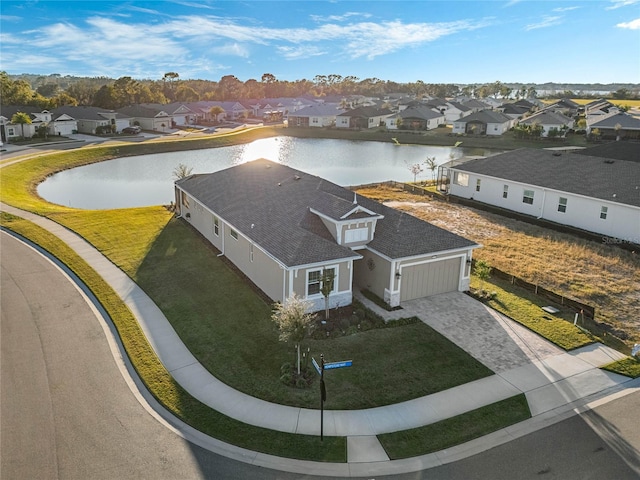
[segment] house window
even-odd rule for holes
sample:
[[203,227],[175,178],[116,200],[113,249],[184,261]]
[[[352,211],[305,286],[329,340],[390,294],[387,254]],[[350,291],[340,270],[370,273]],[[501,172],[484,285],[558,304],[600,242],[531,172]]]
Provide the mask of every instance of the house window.
[[250,262],[253,262],[254,260],[254,247],[252,243],[250,246]]
[[454,184],[457,185],[461,186],[466,187],[468,186],[469,176],[468,174],[460,172],[455,172],[454,175]]
[[355,229],[345,230],[345,243],[360,242],[368,240],[369,233],[367,228],[359,228]]
[[559,198],[558,211],[559,212],[564,213],[566,212],[567,202],[567,198],[561,197]]
[[317,124],[318,122],[318,118],[313,118],[312,121],[313,124]]
[[219,221],[218,217],[213,216],[213,231],[215,236],[219,236]]
[[330,293],[336,292],[337,281],[336,274],[336,270],[335,266],[330,268],[322,269],[308,271],[307,292],[307,296],[311,296],[321,294],[322,283],[323,277],[323,272],[326,272],[328,274],[333,274],[333,288]]
[[600,219],[605,219],[607,218],[608,208],[607,206],[601,206],[600,217]]
[[231,237],[232,237],[236,240],[238,240],[238,234],[235,230],[231,229],[230,232]]
[[476,189],[475,187],[476,192],[480,192],[481,183],[481,179],[477,179],[476,182]]
[[189,207],[189,203],[187,194],[185,193],[187,192],[182,191],[181,194],[181,199],[182,203],[185,207]]
[[508,190],[509,186],[508,185],[504,185],[503,188],[503,192],[502,196],[504,199],[508,198]]
[[529,204],[533,204],[534,196],[534,191],[530,190],[524,190],[523,197],[523,203]]

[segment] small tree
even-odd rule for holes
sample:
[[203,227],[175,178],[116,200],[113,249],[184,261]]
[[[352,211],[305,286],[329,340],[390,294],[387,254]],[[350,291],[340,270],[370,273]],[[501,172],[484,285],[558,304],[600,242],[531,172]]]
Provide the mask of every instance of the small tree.
[[425,161],[427,168],[431,171],[432,175],[432,180],[435,181],[435,172],[438,166],[435,157],[427,157]]
[[484,289],[484,282],[490,278],[492,268],[489,263],[483,260],[476,260],[474,268],[474,274],[479,278],[481,283],[480,289],[481,293]]
[[333,269],[328,269],[324,268],[321,280],[321,285],[320,290],[323,295],[325,299],[325,320],[328,320],[329,316],[329,297],[334,288],[335,273]]
[[188,177],[192,173],[193,169],[192,167],[189,167],[184,164],[180,163],[174,170],[173,173],[173,177],[177,180]]
[[413,181],[415,184],[417,176],[417,175],[421,173],[423,170],[422,166],[419,164],[413,164],[408,167],[410,171],[413,175]]
[[300,298],[294,293],[292,296],[286,299],[284,303],[279,302],[275,304],[274,311],[271,318],[276,324],[280,333],[279,340],[286,342],[292,341],[296,343],[297,357],[297,372],[299,376],[301,372],[300,363],[300,345],[310,332],[311,324],[314,318],[313,314],[308,313],[311,303]]

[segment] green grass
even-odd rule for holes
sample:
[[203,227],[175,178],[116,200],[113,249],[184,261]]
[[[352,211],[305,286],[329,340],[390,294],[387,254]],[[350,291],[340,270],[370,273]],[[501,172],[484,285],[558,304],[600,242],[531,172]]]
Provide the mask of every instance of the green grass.
[[346,439],[341,437],[325,437],[324,442],[315,436],[289,434],[248,425],[225,416],[211,409],[189,395],[171,376],[160,362],[148,343],[135,318],[127,307],[107,283],[69,247],[47,231],[21,218],[2,213],[0,219],[2,226],[19,234],[39,245],[68,266],[89,288],[105,309],[114,323],[128,355],[134,367],[150,392],[172,413],[195,428],[217,439],[255,451],[292,458],[329,462],[346,462]]
[[[493,278],[484,283],[483,289],[496,293],[495,298],[484,302],[489,306],[511,318],[562,348],[566,350],[572,350],[592,343],[598,339],[572,324],[572,312],[562,311],[557,315],[552,315],[543,311],[541,307],[549,305],[549,301],[540,297],[536,297],[525,290],[498,279]],[[472,276],[471,283],[472,290],[480,288],[480,281],[476,276]]]
[[530,418],[531,414],[524,393],[499,402],[444,420],[425,426],[403,431],[380,435],[377,436],[391,460],[407,458],[426,454],[442,450],[469,441]]
[[[189,349],[208,370],[222,381],[245,393],[273,402],[308,408],[317,408],[317,388],[299,389],[287,387],[279,381],[281,365],[294,361],[294,345],[278,342],[278,332],[270,318],[273,305],[267,303],[215,253],[211,245],[183,221],[172,217],[162,206],[100,212],[64,212],[53,216],[57,221],[82,235],[128,274],[159,306]],[[329,394],[326,409],[360,409],[395,403],[426,395],[487,376],[492,372],[455,345],[423,323],[419,322],[395,328],[374,329],[328,340],[309,338],[303,344],[317,360],[322,353],[327,361],[350,359],[355,363],[352,368],[330,373],[325,380]],[[133,230],[137,235],[126,235]]]
[[623,359],[609,364],[602,367],[605,370],[620,374],[632,378],[636,378],[640,377],[640,360],[632,357],[628,357]]

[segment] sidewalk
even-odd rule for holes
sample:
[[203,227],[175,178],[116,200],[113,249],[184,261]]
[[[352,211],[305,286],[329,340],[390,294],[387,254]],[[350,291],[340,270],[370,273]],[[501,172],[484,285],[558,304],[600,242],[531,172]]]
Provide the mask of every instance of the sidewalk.
[[[493,356],[491,367],[495,375],[431,395],[393,405],[355,411],[325,411],[324,435],[347,437],[348,475],[389,474],[415,470],[458,459],[494,446],[493,442],[504,442],[564,418],[591,401],[627,388],[640,389],[640,382],[597,368],[625,355],[600,344],[592,345],[567,353],[554,347],[522,327],[492,311],[462,294],[441,297],[409,304],[405,309],[388,314],[358,293],[355,297],[376,311],[389,317],[416,316],[452,339],[462,332],[456,343],[470,343],[460,346],[477,357]],[[132,311],[160,360],[178,383],[197,399],[219,412],[248,424],[285,432],[312,435],[320,435],[320,411],[270,403],[238,392],[214,377],[199,363],[180,340],[164,315],[148,296],[123,272],[83,239],[60,225],[37,215],[0,204],[2,210],[25,218],[48,230],[70,246],[109,283]],[[525,392],[533,418],[485,438],[444,452],[402,461],[390,461],[375,435],[427,425],[510,397]],[[344,467],[289,460],[255,453],[250,462],[292,471],[345,474]],[[486,309],[486,314],[474,310],[484,323],[475,322],[481,333],[470,335],[470,323],[456,322],[455,315],[446,316],[454,301],[457,309]],[[237,448],[233,457],[247,460],[247,452]],[[227,445],[223,450],[227,453],[235,448]],[[487,345],[493,345],[492,351],[487,351]]]

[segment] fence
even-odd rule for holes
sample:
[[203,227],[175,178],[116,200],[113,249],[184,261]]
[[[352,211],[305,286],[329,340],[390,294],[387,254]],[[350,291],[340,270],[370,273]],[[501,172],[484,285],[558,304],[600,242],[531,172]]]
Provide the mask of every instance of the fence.
[[514,285],[518,286],[532,292],[537,295],[548,299],[557,304],[571,308],[577,312],[581,312],[586,317],[593,319],[595,318],[595,307],[557,293],[535,284],[526,281],[520,278],[502,271],[496,268],[492,267],[492,275],[498,278],[508,281]]

